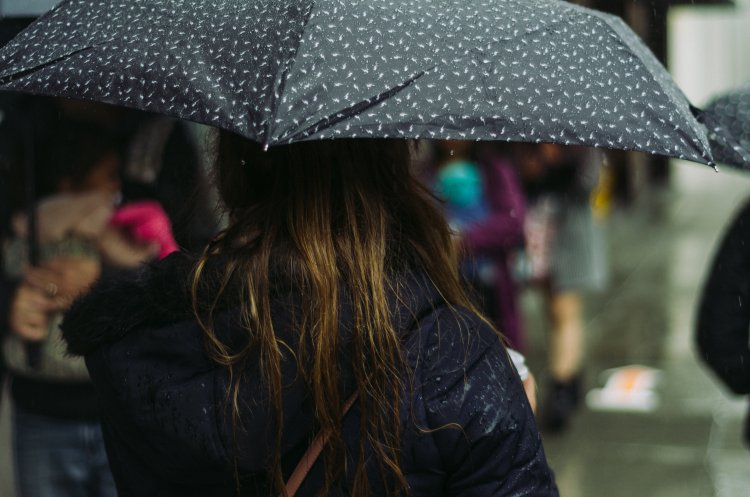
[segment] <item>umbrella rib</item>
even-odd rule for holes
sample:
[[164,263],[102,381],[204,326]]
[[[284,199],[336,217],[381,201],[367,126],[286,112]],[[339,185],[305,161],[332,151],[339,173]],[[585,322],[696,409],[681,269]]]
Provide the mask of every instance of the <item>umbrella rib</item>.
[[0,85],[6,85],[29,74],[31,74],[42,69],[72,57],[80,53],[94,49],[96,45],[90,46],[74,50],[65,54],[29,68],[25,69],[15,70],[4,76],[0,76]]
[[435,68],[433,67],[422,71],[398,85],[369,99],[361,101],[327,116],[321,119],[315,123],[287,138],[280,137],[278,141],[290,142],[298,139],[302,139],[312,134],[317,133],[330,127],[344,120],[360,114],[365,111],[390,98],[410,86],[425,74]]
[[[675,94],[682,95],[682,92],[650,49],[630,29],[620,17],[601,12],[581,6],[575,6],[579,9],[598,19],[615,34],[622,45],[634,54],[640,53],[639,59],[652,78],[667,88],[671,87]],[[704,147],[699,147],[691,139],[690,144],[695,152],[703,158],[708,165],[715,165],[708,142],[698,137]],[[686,113],[695,117],[694,108],[688,104],[684,107],[668,93],[664,94],[674,104],[676,111]]]
[[273,135],[277,113],[279,108],[280,97],[286,85],[287,80],[296,60],[296,56],[303,38],[305,28],[309,22],[315,5],[315,1],[311,0],[300,29],[300,35],[297,39],[296,44],[292,48],[289,54],[288,60],[283,64],[283,68],[277,75],[274,82],[273,91],[269,92],[267,106],[270,110],[270,115],[266,123],[265,136],[263,141],[264,149],[268,147]]

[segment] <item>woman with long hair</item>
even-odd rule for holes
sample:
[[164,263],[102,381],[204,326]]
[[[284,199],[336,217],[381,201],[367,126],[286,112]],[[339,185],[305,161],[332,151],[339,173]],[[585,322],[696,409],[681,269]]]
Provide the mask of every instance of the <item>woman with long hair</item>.
[[[456,256],[448,228],[432,196],[410,173],[410,142],[394,140],[347,140],[306,142],[263,150],[260,145],[228,133],[220,133],[215,181],[231,218],[229,225],[198,259],[179,253],[145,269],[131,279],[101,283],[66,316],[64,331],[71,353],[84,354],[101,401],[110,461],[121,496],[172,495],[291,495],[289,478],[300,461],[312,463],[296,495],[411,496],[558,495],[522,385],[507,356],[501,337],[470,303],[459,282]],[[318,459],[306,452],[312,446],[323,447]]]

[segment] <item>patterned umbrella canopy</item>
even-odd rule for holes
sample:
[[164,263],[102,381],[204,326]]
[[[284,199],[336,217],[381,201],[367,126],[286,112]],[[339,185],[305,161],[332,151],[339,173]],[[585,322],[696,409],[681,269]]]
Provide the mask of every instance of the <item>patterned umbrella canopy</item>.
[[40,19],[0,51],[0,89],[86,99],[132,107],[221,127],[269,146],[310,139],[368,137],[505,140],[580,144],[646,152],[712,163],[705,128],[697,122],[687,100],[652,54],[619,18],[557,0],[68,0]]
[[706,108],[704,112],[699,114],[699,120],[704,123],[709,130],[709,139],[715,161],[750,171],[750,82],[742,86],[715,98]]

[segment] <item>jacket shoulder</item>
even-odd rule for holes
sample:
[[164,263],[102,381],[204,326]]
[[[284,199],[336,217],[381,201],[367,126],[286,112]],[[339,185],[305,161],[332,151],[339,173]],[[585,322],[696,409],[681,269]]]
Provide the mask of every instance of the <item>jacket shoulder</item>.
[[180,253],[175,253],[161,261],[130,270],[119,270],[105,269],[100,279],[87,294],[77,300],[66,313],[61,328],[70,353],[74,355],[86,355],[105,344],[115,342],[134,329],[145,327],[153,328],[191,319],[192,313],[187,282],[194,262],[191,257]]
[[548,466],[534,418],[521,383],[499,335],[489,324],[467,309],[446,307],[435,311],[424,322],[421,330],[422,342],[415,371],[415,396],[418,430],[431,438],[431,443],[421,445],[433,447],[431,453],[418,455],[438,464],[446,478],[444,485],[446,495],[485,495],[490,496],[523,495],[554,496],[557,492],[552,472]]

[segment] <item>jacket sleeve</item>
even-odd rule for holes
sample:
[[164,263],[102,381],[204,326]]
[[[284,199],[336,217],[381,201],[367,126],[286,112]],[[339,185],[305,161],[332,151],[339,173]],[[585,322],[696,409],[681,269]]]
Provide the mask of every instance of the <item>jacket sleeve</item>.
[[714,257],[711,268],[702,292],[697,320],[696,335],[698,347],[702,358],[733,392],[743,394],[750,393],[750,349],[748,343],[750,331],[750,202],[748,202],[736,216],[724,236]]
[[423,396],[429,428],[433,435],[446,478],[444,495],[452,497],[537,496],[558,496],[552,472],[547,463],[540,436],[518,375],[511,364],[507,353],[494,331],[472,314],[466,319],[450,317],[451,311],[445,311],[439,324],[438,343],[428,349],[434,350],[422,379]]
[[470,226],[463,235],[463,242],[467,250],[471,253],[481,255],[491,255],[518,247],[523,242],[523,227],[525,208],[525,202],[518,178],[512,165],[494,156],[488,160],[484,161],[483,172],[483,178],[486,183],[485,192],[489,206],[490,214],[483,220]]
[[106,421],[102,421],[102,429],[109,465],[113,475],[119,497],[137,497],[150,495],[159,496],[158,481],[153,468],[150,468],[122,442],[111,424]]

